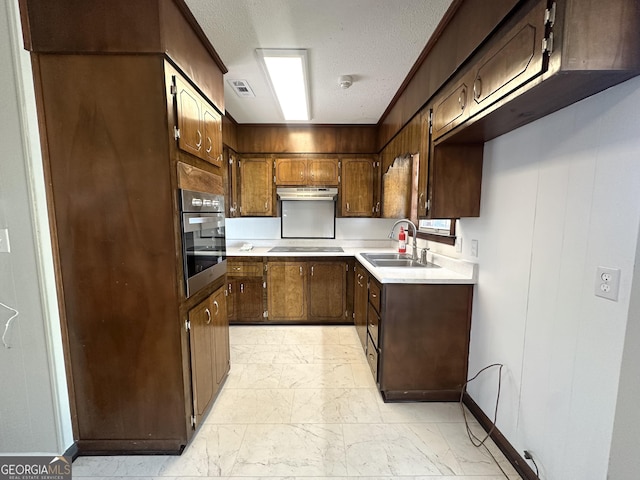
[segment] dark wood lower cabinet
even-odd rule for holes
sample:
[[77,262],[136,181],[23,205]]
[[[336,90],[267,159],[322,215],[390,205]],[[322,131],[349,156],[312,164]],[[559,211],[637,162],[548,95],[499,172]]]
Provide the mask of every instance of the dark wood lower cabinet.
[[307,260],[289,259],[275,260],[267,262],[267,309],[269,321],[279,323],[344,323],[348,321],[349,311],[347,300],[347,281],[348,265],[346,261],[319,260]]
[[191,355],[191,368],[195,426],[198,426],[214,400],[229,370],[230,349],[229,344],[229,332],[226,305],[226,289],[222,286],[211,295],[189,312],[189,339]]
[[[368,302],[363,304],[366,309],[366,327],[364,348],[370,368],[385,401],[417,400],[430,401],[459,401],[462,386],[466,379],[467,371],[473,285],[441,284],[379,284],[375,278],[368,276],[369,289]],[[362,311],[356,289],[355,317]],[[356,268],[356,287],[358,278],[359,264]]]
[[268,311],[269,319],[273,321],[282,321],[286,322],[297,321],[305,321],[307,317],[307,262],[285,262],[269,262],[267,269]]
[[264,291],[262,278],[242,278],[228,281],[228,293],[229,291],[228,303],[229,321],[235,323],[254,323],[264,321],[263,312],[263,291]]
[[363,347],[366,351],[367,339],[367,314],[368,292],[367,287],[368,277],[368,273],[358,262],[355,267],[354,285],[353,318],[356,331]]
[[313,322],[326,321],[331,321],[338,322],[347,320],[346,299],[346,285],[347,271],[346,262],[342,261],[333,262],[327,261],[309,262],[309,296],[308,319]]

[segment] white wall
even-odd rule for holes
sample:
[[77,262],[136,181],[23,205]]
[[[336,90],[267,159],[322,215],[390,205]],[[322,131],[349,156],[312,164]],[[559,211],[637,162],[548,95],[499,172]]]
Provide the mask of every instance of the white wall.
[[636,480],[640,471],[640,455],[638,455],[638,434],[640,430],[640,415],[638,415],[638,399],[640,399],[640,339],[640,263],[640,240],[637,245],[635,271],[633,282],[624,349],[614,426],[609,472],[609,480]]
[[[0,164],[0,228],[9,228],[11,253],[0,253],[0,301],[18,310],[20,314],[13,322],[6,336],[9,349],[0,344],[0,453],[28,453],[59,454],[64,452],[73,442],[56,299],[43,176],[39,146],[33,86],[28,53],[23,50],[17,1],[8,1],[0,9],[0,85],[0,142],[2,146]],[[0,307],[0,336],[4,331],[10,312]]]
[[[461,219],[459,232],[463,238],[462,258],[479,262],[479,280],[474,297],[469,376],[490,363],[499,362],[506,365],[497,426],[518,451],[530,450],[541,469],[541,478],[557,480],[606,479],[627,321],[638,319],[629,312],[640,219],[640,78],[636,78],[485,144],[480,219]],[[622,269],[619,302],[594,297],[595,270],[598,265]],[[488,373],[470,385],[469,393],[491,417],[495,403],[496,372]],[[479,257],[470,257],[471,239],[479,240]],[[632,414],[638,424],[638,409],[623,408],[618,416]],[[628,362],[624,364],[637,374],[637,367]],[[615,480],[633,477],[619,474]]]
[[[396,219],[352,218],[336,218],[335,233],[335,239],[331,240],[327,239],[314,240],[314,242],[320,242],[324,244],[340,243],[349,240],[388,240],[388,234]],[[233,243],[240,240],[281,240],[281,217],[248,217],[246,218],[230,218],[226,220],[226,233],[227,241]]]

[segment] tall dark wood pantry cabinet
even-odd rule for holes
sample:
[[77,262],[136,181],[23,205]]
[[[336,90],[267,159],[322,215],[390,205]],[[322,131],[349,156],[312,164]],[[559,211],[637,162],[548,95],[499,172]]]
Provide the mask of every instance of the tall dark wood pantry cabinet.
[[[220,115],[224,110],[222,76],[226,70],[209,43],[192,27],[190,13],[181,0],[50,2],[46,0],[20,0],[26,49],[31,50],[53,242],[74,436],[80,454],[180,453],[187,443],[207,402],[228,371],[228,342],[224,338],[226,315],[212,329],[220,350],[205,337],[191,338],[197,358],[214,358],[207,369],[196,364],[193,382],[187,313],[225,284],[224,277],[187,299],[183,281],[178,190],[185,178],[178,175],[178,164],[189,166],[182,171],[203,172],[217,181],[205,188],[221,189],[223,173],[210,158],[180,149],[174,132],[178,126],[174,81],[188,83],[197,100],[192,106]],[[221,135],[203,138],[203,150],[221,151]],[[200,327],[202,311],[195,311],[194,325]]]

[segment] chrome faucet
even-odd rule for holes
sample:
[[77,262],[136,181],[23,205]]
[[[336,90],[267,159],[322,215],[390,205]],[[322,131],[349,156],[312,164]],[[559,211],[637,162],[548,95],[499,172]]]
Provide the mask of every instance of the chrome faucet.
[[418,259],[417,254],[417,249],[416,242],[417,238],[416,227],[412,221],[408,219],[402,219],[395,222],[387,238],[393,238],[394,228],[399,224],[404,222],[407,223],[407,227],[411,226],[413,230],[412,256],[413,261]]

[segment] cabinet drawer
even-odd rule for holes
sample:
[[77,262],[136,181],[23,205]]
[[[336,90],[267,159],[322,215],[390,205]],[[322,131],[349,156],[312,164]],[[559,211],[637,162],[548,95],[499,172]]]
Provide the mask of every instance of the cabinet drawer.
[[380,313],[381,299],[381,286],[371,278],[369,286],[369,302],[374,308],[376,312]]
[[261,277],[263,270],[263,266],[262,262],[232,262],[228,261],[227,276],[236,277]]
[[380,345],[379,344],[379,317],[377,312],[376,312],[370,303],[368,307],[367,324],[367,329],[371,338],[376,346]]
[[367,361],[372,372],[375,381],[378,382],[378,352],[370,337],[367,337],[367,347],[366,351]]

